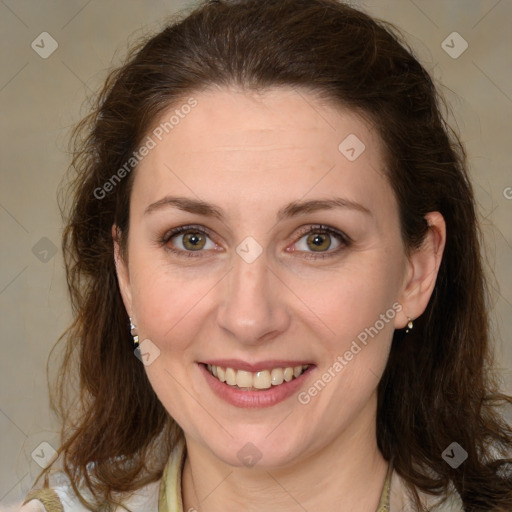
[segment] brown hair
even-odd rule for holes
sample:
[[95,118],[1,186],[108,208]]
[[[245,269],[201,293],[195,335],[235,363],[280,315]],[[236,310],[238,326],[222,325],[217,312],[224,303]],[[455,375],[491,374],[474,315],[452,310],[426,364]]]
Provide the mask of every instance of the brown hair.
[[[398,202],[404,243],[409,251],[420,245],[427,230],[426,213],[439,210],[447,225],[447,243],[432,298],[405,342],[402,332],[395,332],[388,364],[378,388],[377,436],[379,448],[409,486],[421,511],[415,488],[443,497],[452,482],[468,510],[512,510],[511,459],[506,458],[512,445],[512,431],[499,414],[498,405],[512,403],[512,398],[498,392],[498,384],[492,378],[486,291],[472,188],[467,177],[465,150],[442,116],[442,103],[432,81],[394,27],[334,0],[222,0],[203,4],[168,25],[161,32],[133,48],[125,64],[110,74],[90,114],[75,128],[72,169],[76,174],[65,193],[72,202],[62,241],[74,321],[62,336],[67,342],[63,363],[57,378],[52,406],[63,421],[59,454],[73,486],[83,478],[99,504],[106,506],[119,494],[127,493],[160,478],[171,449],[184,433],[159,402],[138,359],[133,356],[126,314],[116,279],[111,228],[117,223],[124,257],[129,226],[129,205],[133,171],[100,200],[95,193],[129,160],[162,112],[190,95],[212,85],[226,87],[234,85],[254,91],[277,86],[304,88],[366,116],[378,131],[386,149],[386,171]],[[468,452],[468,459],[455,470],[444,461],[441,454],[454,440]],[[78,374],[79,400],[71,404],[70,380]]]

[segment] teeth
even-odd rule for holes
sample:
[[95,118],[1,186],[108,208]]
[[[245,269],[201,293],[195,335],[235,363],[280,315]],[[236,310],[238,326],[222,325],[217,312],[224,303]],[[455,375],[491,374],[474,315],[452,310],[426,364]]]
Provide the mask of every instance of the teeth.
[[284,373],[282,369],[280,368],[276,368],[271,371],[270,377],[271,375],[271,384],[274,385],[278,385],[283,383],[284,379]]
[[222,382],[226,382],[229,385],[248,390],[253,390],[257,389],[261,390],[270,388],[292,380],[300,376],[310,365],[301,365],[293,367],[279,368],[275,368],[270,371],[266,370],[255,372],[250,372],[243,370],[236,370],[232,368],[223,368],[219,366],[211,365],[206,365],[211,374],[217,378]]
[[226,368],[225,377],[225,382],[230,385],[232,386],[236,385],[237,372],[235,372],[235,370],[231,368]]
[[239,387],[253,387],[253,376],[251,372],[239,370],[236,374],[236,385]]

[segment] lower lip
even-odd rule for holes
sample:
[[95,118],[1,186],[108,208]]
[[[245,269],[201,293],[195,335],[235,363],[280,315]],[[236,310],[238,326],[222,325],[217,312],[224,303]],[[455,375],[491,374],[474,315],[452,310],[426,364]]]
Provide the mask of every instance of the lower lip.
[[291,396],[299,390],[315,367],[312,365],[303,373],[298,377],[292,380],[270,388],[266,390],[256,391],[244,391],[233,387],[219,380],[210,373],[204,364],[199,363],[200,370],[204,375],[213,392],[220,398],[232,405],[243,408],[258,408],[269,407],[283,401]]

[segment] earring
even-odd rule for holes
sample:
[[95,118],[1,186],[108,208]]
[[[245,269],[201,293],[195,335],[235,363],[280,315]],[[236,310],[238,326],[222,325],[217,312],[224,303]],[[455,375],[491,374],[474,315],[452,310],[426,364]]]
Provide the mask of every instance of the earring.
[[138,335],[133,333],[134,329],[136,329],[136,326],[133,324],[131,316],[129,319],[130,323],[130,331],[133,339],[132,343],[134,350],[138,348],[139,346],[139,337]]
[[408,333],[409,333],[409,331],[413,329],[413,319],[412,319],[408,317],[408,321],[407,328],[405,332]]

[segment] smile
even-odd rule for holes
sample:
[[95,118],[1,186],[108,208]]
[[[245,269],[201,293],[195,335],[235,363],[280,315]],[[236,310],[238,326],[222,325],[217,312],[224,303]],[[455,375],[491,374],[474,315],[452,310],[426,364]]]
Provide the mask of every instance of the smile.
[[224,368],[220,366],[208,364],[206,366],[209,372],[221,382],[225,383],[235,388],[248,391],[264,390],[269,389],[273,386],[278,386],[285,382],[289,382],[297,378],[301,375],[308,369],[310,365],[302,365],[291,367],[277,367],[270,370],[264,370],[253,372],[243,370],[239,370],[229,367]]

